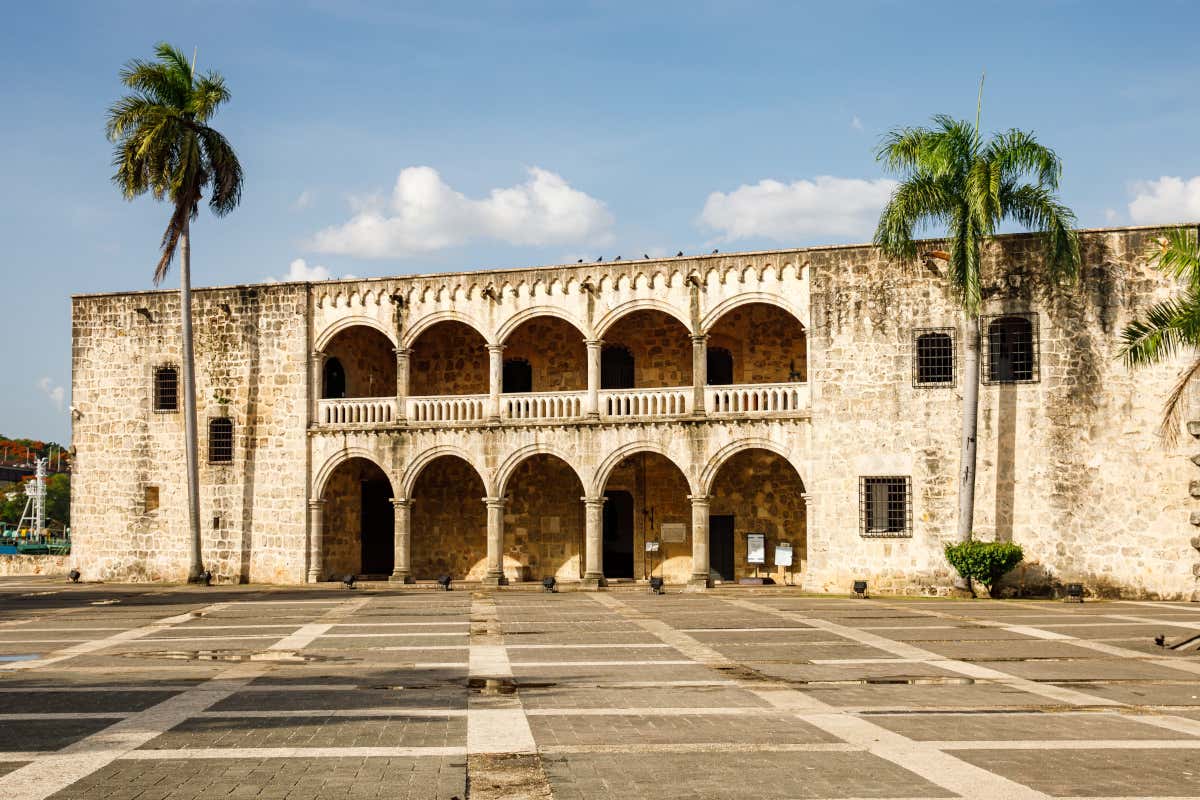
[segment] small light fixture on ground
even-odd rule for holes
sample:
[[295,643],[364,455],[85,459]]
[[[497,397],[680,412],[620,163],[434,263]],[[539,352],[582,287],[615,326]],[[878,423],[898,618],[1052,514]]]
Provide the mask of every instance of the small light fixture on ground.
[[1165,648],[1166,644],[1165,634],[1160,634],[1155,636],[1154,641],[1157,646],[1161,648]]
[[853,592],[855,597],[866,599],[867,597],[868,582],[865,580],[856,580],[853,584]]
[[68,577],[72,583],[78,583],[81,577],[81,572],[77,569],[73,568],[68,572]]
[[662,594],[663,590],[664,582],[662,577],[652,576],[649,580],[649,585],[652,592],[656,594]]
[[347,589],[355,589],[356,578],[353,574],[347,574],[342,577],[341,581]]
[[1084,600],[1084,591],[1082,583],[1070,583],[1066,585],[1066,602],[1075,602],[1082,603]]
[[443,574],[438,578],[437,583],[441,586],[443,590],[447,591],[451,591],[451,576],[447,574]]
[[556,585],[556,578],[552,576],[543,578],[542,583],[544,591],[553,593],[557,592]]
[[211,586],[213,578],[213,574],[211,570],[207,570],[201,574],[205,585],[206,586]]

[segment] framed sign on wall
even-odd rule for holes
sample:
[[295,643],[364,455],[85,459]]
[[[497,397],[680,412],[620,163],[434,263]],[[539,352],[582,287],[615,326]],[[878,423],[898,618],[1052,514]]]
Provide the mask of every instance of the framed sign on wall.
[[758,565],[765,564],[765,533],[747,533],[747,563]]

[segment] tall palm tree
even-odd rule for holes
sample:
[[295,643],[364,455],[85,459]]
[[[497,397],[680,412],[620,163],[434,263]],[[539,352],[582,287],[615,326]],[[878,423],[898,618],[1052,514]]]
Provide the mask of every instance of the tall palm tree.
[[959,296],[965,324],[964,386],[959,491],[958,540],[970,539],[973,527],[978,413],[981,283],[981,248],[1004,219],[1044,234],[1046,269],[1053,280],[1074,280],[1078,274],[1080,258],[1074,214],[1055,197],[1062,169],[1058,155],[1037,142],[1033,134],[1014,129],[981,141],[978,112],[975,125],[943,115],[934,116],[932,127],[896,128],[884,137],[876,152],[877,160],[902,179],[882,213],[873,241],[887,257],[906,259],[918,257],[918,247],[912,236],[918,229],[946,229],[950,252],[936,251],[923,255],[947,261],[949,280]]
[[196,218],[204,191],[210,190],[209,207],[217,217],[230,213],[240,202],[243,181],[242,168],[229,141],[207,123],[230,96],[222,77],[213,71],[197,77],[194,66],[180,50],[162,42],[155,49],[156,60],[130,60],[119,73],[122,83],[133,91],[110,106],[106,128],[107,136],[114,144],[114,181],[129,201],[149,191],[158,200],[167,199],[174,208],[161,241],[161,255],[152,277],[156,286],[167,276],[176,248],[180,251],[182,338],[182,368],[190,533],[189,583],[205,581],[201,550],[198,475],[198,458],[190,274],[190,222]]
[[[1150,307],[1141,318],[1130,322],[1123,331],[1121,355],[1130,367],[1142,367],[1158,363],[1171,357],[1183,348],[1200,349],[1200,248],[1193,229],[1175,229],[1159,240],[1150,255],[1150,263],[1182,284],[1182,291],[1177,297],[1162,301]],[[1169,445],[1177,440],[1185,390],[1200,372],[1200,357],[1196,357],[1181,374],[1165,405],[1160,432]]]

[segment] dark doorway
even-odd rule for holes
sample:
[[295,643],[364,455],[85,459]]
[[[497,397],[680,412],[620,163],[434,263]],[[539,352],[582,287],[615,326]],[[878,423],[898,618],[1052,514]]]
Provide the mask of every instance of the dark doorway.
[[708,348],[707,353],[707,384],[716,386],[733,385],[733,357],[729,350],[722,348]]
[[394,509],[391,502],[392,493],[390,482],[386,480],[364,480],[361,485],[361,527],[360,531],[361,553],[361,573],[368,575],[391,575],[394,564]]
[[338,358],[330,358],[325,361],[323,372],[323,382],[322,397],[328,399],[345,397],[346,389],[346,379],[344,369]]
[[735,576],[734,569],[735,560],[734,555],[734,515],[714,515],[709,517],[710,557],[710,569],[718,573],[724,581],[733,581]]
[[625,491],[610,491],[605,493],[606,501],[603,514],[603,562],[605,576],[611,578],[623,578],[632,579],[634,575],[634,503],[632,494]]
[[511,359],[503,361],[502,384],[502,393],[525,393],[532,392],[532,369],[530,363],[524,359]]
[[601,355],[601,389],[609,390],[634,388],[634,358],[632,354],[627,348],[619,346],[612,346],[603,348]]

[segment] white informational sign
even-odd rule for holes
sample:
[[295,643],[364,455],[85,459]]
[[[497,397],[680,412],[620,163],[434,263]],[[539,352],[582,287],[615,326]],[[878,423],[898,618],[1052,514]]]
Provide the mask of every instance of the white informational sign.
[[790,567],[793,563],[793,553],[792,544],[785,542],[780,542],[776,547],[774,553],[774,564],[778,567]]
[[686,539],[687,527],[685,523],[665,523],[661,525],[660,534],[660,538],[662,542],[675,543],[683,543]]
[[765,564],[765,534],[761,533],[747,533],[747,564]]
[[658,552],[660,548],[660,544],[659,541],[653,540],[647,540],[645,543],[645,552]]

